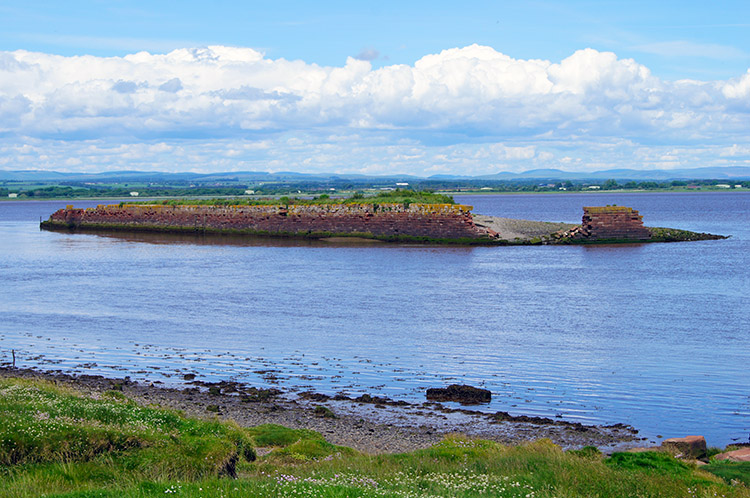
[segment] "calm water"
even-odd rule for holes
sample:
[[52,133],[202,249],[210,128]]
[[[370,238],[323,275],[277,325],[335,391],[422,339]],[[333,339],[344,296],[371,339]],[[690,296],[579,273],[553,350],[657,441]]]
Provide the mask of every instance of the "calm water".
[[[493,402],[486,410],[552,416],[589,423],[629,423],[648,437],[704,434],[714,446],[750,437],[750,193],[705,194],[572,194],[537,196],[466,196],[457,199],[483,214],[554,221],[580,222],[583,205],[623,204],[641,210],[646,224],[733,235],[729,240],[686,243],[587,247],[494,247],[464,248],[382,245],[334,246],[324,243],[212,240],[183,237],[68,234],[38,231],[38,221],[69,202],[1,202],[0,216],[0,362],[10,362],[10,350],[15,348],[19,365],[121,376],[175,384],[184,372],[195,372],[205,379],[236,379],[260,386],[280,382],[283,386],[327,392],[370,393],[417,401],[424,400],[423,389],[458,382],[484,386],[493,392]],[[74,202],[79,208],[100,202]]]

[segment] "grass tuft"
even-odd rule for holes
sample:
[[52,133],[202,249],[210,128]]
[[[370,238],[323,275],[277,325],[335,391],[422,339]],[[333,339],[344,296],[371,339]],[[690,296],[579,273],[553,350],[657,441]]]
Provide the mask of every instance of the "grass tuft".
[[263,447],[271,446],[284,447],[294,443],[300,440],[325,440],[318,432],[305,429],[292,429],[276,424],[263,424],[246,430],[251,437],[256,446]]
[[597,448],[593,446],[585,446],[585,447],[578,449],[568,451],[569,454],[577,456],[581,458],[589,459],[598,460],[603,458],[602,452]]

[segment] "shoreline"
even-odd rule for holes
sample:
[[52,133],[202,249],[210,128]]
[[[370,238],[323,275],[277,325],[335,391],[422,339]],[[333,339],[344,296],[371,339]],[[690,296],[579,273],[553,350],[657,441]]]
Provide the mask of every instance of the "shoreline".
[[714,189],[686,190],[656,189],[652,190],[636,189],[600,190],[576,190],[554,191],[516,191],[502,192],[467,190],[468,191],[442,190],[435,192],[445,195],[460,196],[469,195],[473,196],[484,195],[490,196],[495,195],[559,195],[571,194],[573,195],[586,194],[689,194],[730,193],[750,193],[750,189]]
[[[508,195],[512,196],[521,195],[541,196],[545,195],[586,194],[701,194],[724,193],[750,193],[750,188],[743,189],[712,189],[690,190],[650,190],[636,189],[630,190],[626,189],[614,190],[583,190],[577,191],[573,190],[561,191],[526,191],[498,192],[475,190],[458,191],[454,190],[437,190],[436,194],[456,196],[483,196]],[[199,195],[197,196],[156,196],[132,197],[114,196],[92,197],[58,197],[10,198],[4,197],[0,198],[0,202],[17,202],[82,201],[88,202],[101,201],[151,201],[174,200],[187,198],[192,199],[229,199],[239,197],[232,195]],[[291,194],[270,194],[268,195],[246,195],[241,197],[250,199],[271,197],[276,198]],[[313,192],[304,195],[317,195]]]
[[330,396],[310,391],[295,393],[282,389],[259,389],[239,383],[226,381],[211,383],[198,381],[188,382],[191,386],[182,389],[135,382],[128,378],[112,378],[96,375],[74,375],[64,372],[0,366],[0,377],[41,379],[68,386],[87,396],[98,397],[107,390],[117,390],[141,405],[152,404],[178,410],[191,416],[232,420],[244,427],[270,423],[288,427],[310,429],[321,433],[329,443],[350,447],[367,454],[398,453],[429,447],[443,439],[448,434],[458,433],[471,437],[491,440],[505,444],[517,444],[547,437],[565,449],[595,446],[606,452],[644,445],[648,439],[640,436],[637,430],[624,424],[590,425],[541,417],[512,416],[504,412],[486,413],[467,408],[450,408],[435,402],[411,403],[365,394],[358,397]]

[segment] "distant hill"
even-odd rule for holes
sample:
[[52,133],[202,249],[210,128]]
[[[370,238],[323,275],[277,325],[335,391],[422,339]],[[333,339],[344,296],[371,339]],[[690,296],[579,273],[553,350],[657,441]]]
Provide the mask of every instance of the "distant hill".
[[477,179],[500,180],[523,179],[568,180],[604,180],[608,179],[623,180],[679,180],[702,179],[750,179],[750,167],[706,167],[702,168],[663,170],[649,170],[617,169],[588,172],[568,172],[556,169],[543,169],[531,170],[520,173],[501,172],[493,175],[487,175],[476,177]]
[[208,174],[129,171],[116,171],[97,173],[69,173],[36,170],[0,171],[0,181],[72,181],[113,182],[126,180],[136,182],[194,181],[203,183],[233,180],[243,182],[252,182],[263,181],[274,182],[355,180],[360,181],[404,181],[425,179],[434,180],[544,180],[549,181],[572,180],[591,180],[595,181],[608,179],[641,181],[648,180],[689,180],[707,179],[750,180],[750,167],[705,167],[692,169],[652,170],[617,169],[588,172],[569,172],[557,169],[536,169],[518,173],[510,172],[499,172],[494,174],[477,176],[451,175],[434,175],[427,178],[410,175],[395,175],[373,176],[353,174],[279,172],[273,173],[256,171],[212,173]]

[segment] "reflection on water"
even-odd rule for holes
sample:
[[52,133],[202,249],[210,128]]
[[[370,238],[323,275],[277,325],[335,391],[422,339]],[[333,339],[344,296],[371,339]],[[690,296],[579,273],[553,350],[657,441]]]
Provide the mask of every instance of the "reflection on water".
[[384,244],[382,241],[357,237],[331,237],[318,239],[280,236],[276,237],[264,236],[252,236],[235,234],[162,232],[154,231],[123,231],[92,229],[80,227],[74,230],[54,228],[48,230],[72,234],[85,234],[120,240],[124,242],[130,242],[154,244],[174,244],[231,246],[250,247],[329,247],[333,246],[350,247],[367,247]]
[[686,243],[613,246],[453,247],[380,244],[355,246],[319,241],[198,236],[185,234],[40,232],[37,221],[67,203],[0,203],[0,363],[15,349],[20,364],[177,383],[191,371],[206,380],[229,378],[257,385],[274,385],[327,392],[372,393],[423,401],[425,388],[458,382],[491,388],[494,399],[488,409],[590,422],[633,424],[648,436],[703,433],[714,446],[749,437],[750,429],[750,386],[745,375],[750,362],[749,301],[750,208],[748,195],[643,195],[632,200],[599,196],[476,196],[460,200],[484,214],[545,220],[576,221],[582,205],[633,204],[650,224],[733,235],[727,240]]

